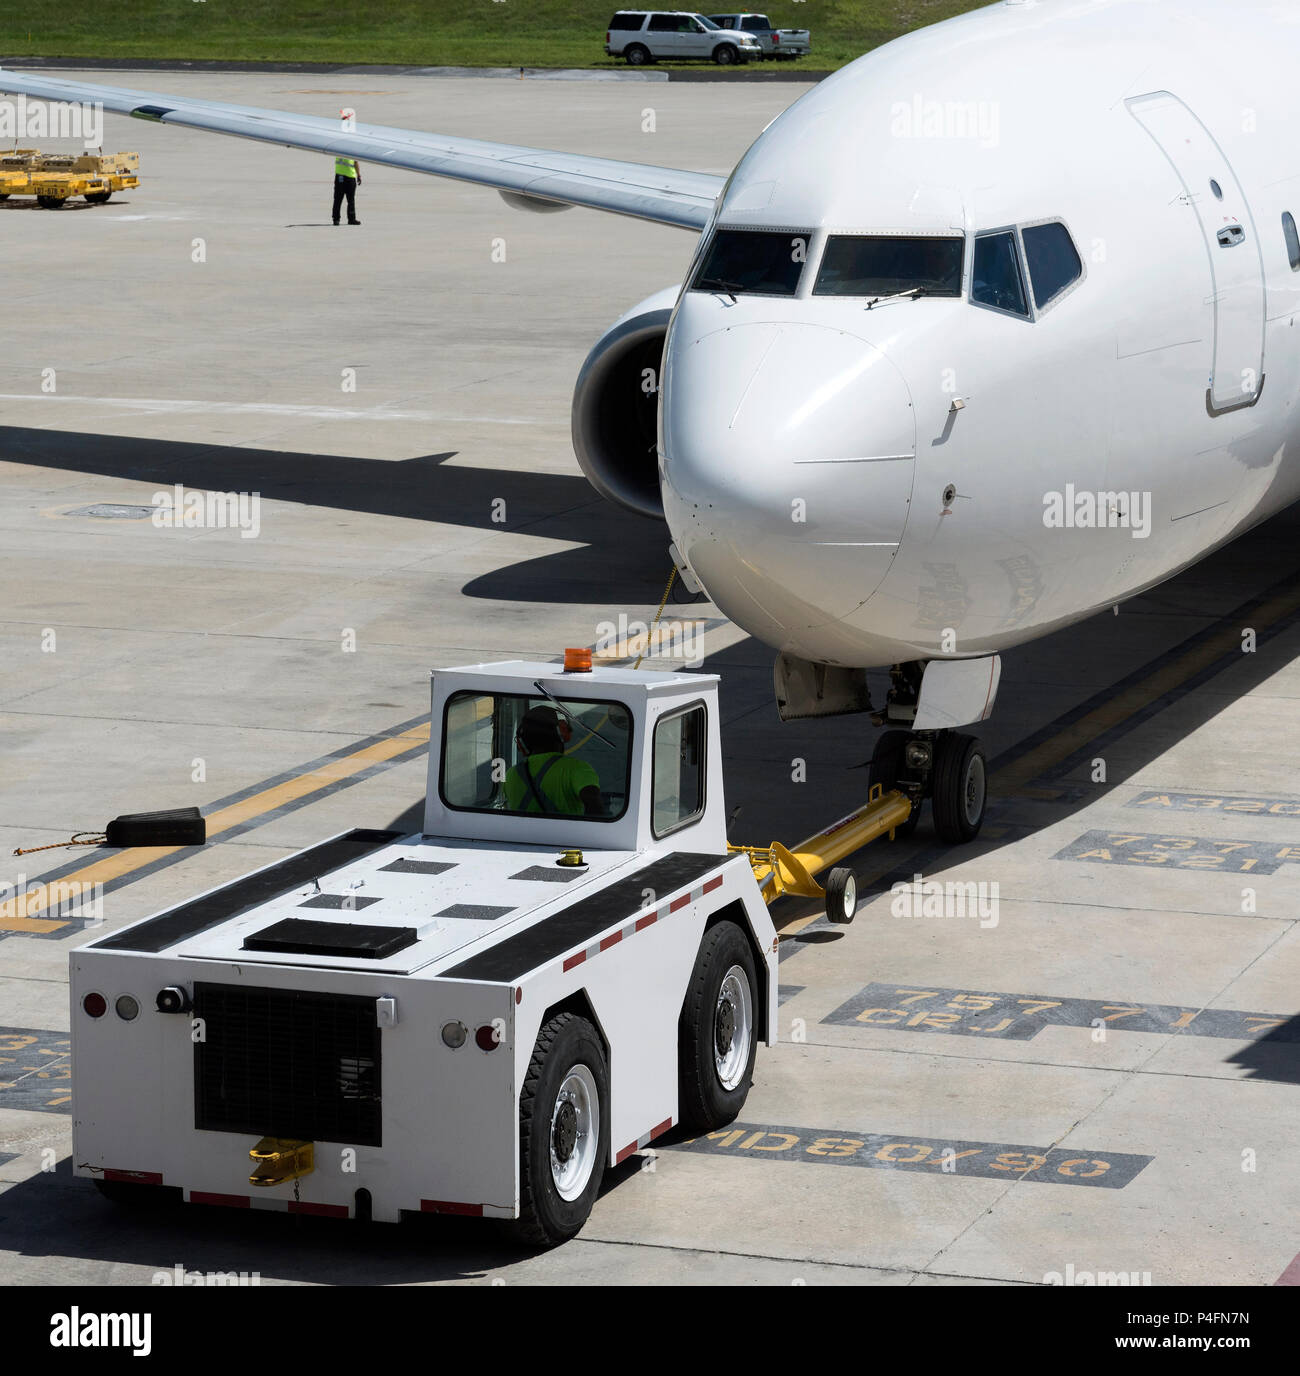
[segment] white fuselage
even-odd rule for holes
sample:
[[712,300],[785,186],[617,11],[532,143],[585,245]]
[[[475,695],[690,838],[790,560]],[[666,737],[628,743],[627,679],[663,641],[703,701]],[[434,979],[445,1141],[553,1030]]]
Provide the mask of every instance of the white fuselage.
[[[723,611],[760,640],[807,659],[852,666],[1001,651],[1093,613],[1163,580],[1300,496],[1299,250],[1289,251],[1282,216],[1300,216],[1300,8],[1283,0],[1046,0],[995,5],[890,43],[820,84],[768,127],[736,169],[719,203],[713,226],[807,234],[807,262],[792,296],[691,289],[689,277],[667,336],[661,394],[659,463],[666,516],[678,549]],[[884,301],[812,294],[824,245],[833,234],[966,236],[961,296]],[[1082,279],[1033,319],[971,303],[972,248],[978,232],[1051,220],[1065,224],[1082,261]]]

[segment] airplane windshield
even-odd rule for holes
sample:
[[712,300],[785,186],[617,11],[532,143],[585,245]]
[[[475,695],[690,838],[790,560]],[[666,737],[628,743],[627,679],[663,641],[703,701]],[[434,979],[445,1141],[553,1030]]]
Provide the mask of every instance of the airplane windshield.
[[964,246],[964,237],[902,237],[833,235],[828,239],[813,294],[879,297],[914,291],[927,296],[960,297]]
[[692,285],[694,290],[744,294],[792,296],[796,293],[812,232],[730,230],[722,229],[715,233]]

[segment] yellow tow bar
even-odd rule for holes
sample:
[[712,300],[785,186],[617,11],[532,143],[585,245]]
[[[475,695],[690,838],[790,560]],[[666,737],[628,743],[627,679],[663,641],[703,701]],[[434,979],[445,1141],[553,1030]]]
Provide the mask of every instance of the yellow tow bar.
[[871,788],[867,804],[790,849],[776,841],[767,847],[728,845],[729,852],[747,854],[763,897],[769,905],[783,895],[828,899],[828,916],[834,921],[851,922],[856,903],[856,887],[850,874],[840,879],[833,875],[834,884],[825,888],[814,876],[831,867],[866,844],[886,834],[892,838],[895,830],[909,819],[912,805],[908,796],[896,790],[886,793],[879,783]]

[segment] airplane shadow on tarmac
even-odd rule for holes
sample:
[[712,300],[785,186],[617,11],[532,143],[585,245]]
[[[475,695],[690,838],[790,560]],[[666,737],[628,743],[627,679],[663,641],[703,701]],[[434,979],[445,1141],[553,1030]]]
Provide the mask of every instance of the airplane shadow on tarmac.
[[[373,515],[399,517],[486,531],[522,533],[577,544],[579,548],[538,556],[474,578],[462,589],[466,596],[524,602],[654,604],[670,570],[666,526],[605,503],[582,476],[455,466],[452,451],[393,461],[17,427],[0,427],[0,460],[169,487],[177,483],[196,490],[258,493],[264,499]],[[506,522],[493,521],[494,504],[505,499]]]

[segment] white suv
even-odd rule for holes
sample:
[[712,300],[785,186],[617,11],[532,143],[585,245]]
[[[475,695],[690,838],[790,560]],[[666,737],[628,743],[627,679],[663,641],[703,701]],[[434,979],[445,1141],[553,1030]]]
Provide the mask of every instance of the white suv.
[[750,33],[724,30],[700,13],[681,11],[619,11],[612,17],[606,35],[605,52],[612,56],[623,56],[630,65],[641,65],[656,60],[710,59],[719,65],[743,63],[763,55],[760,41]]

